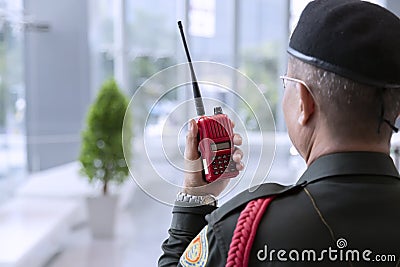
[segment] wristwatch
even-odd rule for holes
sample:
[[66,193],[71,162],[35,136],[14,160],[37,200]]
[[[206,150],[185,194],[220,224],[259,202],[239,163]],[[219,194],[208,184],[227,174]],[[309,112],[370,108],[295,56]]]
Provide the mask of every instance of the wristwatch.
[[177,195],[176,201],[178,202],[191,203],[191,204],[206,205],[217,206],[217,201],[216,197],[210,194],[198,196],[188,194],[183,192],[179,192]]

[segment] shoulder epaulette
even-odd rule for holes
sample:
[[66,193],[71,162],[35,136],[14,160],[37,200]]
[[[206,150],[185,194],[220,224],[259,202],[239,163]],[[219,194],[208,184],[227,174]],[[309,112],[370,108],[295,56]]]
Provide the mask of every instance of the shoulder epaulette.
[[266,183],[259,186],[255,191],[249,190],[244,191],[239,194],[220,207],[209,215],[208,214],[208,218],[209,223],[215,223],[221,220],[232,212],[246,204],[250,201],[258,198],[284,194],[284,193],[301,188],[303,184],[297,184],[288,186],[284,186],[279,184],[273,183]]

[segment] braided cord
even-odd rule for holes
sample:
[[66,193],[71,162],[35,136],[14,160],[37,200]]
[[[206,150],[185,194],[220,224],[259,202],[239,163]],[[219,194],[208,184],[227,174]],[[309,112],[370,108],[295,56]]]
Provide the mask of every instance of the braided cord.
[[262,198],[250,201],[240,215],[233,235],[228,254],[227,262],[225,266],[228,267],[246,267],[248,266],[251,249],[253,244],[257,229],[265,211],[274,197],[270,197],[266,198]]

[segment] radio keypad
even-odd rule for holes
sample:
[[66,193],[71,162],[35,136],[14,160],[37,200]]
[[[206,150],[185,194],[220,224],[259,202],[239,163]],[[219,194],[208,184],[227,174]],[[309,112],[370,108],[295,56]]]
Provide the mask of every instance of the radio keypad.
[[211,166],[214,175],[219,175],[225,172],[232,172],[236,171],[236,164],[234,161],[230,162],[230,155],[226,154],[222,154],[224,155],[217,155],[214,159]]

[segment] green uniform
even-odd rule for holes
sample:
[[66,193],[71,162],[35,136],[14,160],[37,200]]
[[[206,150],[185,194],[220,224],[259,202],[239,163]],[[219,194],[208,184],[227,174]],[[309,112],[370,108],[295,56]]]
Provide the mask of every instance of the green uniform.
[[210,206],[190,207],[174,207],[172,223],[169,233],[169,238],[161,245],[164,252],[159,261],[159,266],[225,266],[231,240],[240,213],[248,202],[254,199],[267,196],[276,195],[260,222],[250,255],[250,266],[397,266],[400,256],[400,177],[390,157],[386,154],[370,152],[348,152],[332,154],[321,157],[311,164],[296,185],[287,187],[276,184],[264,184],[252,193],[245,191],[232,199],[220,208]]

